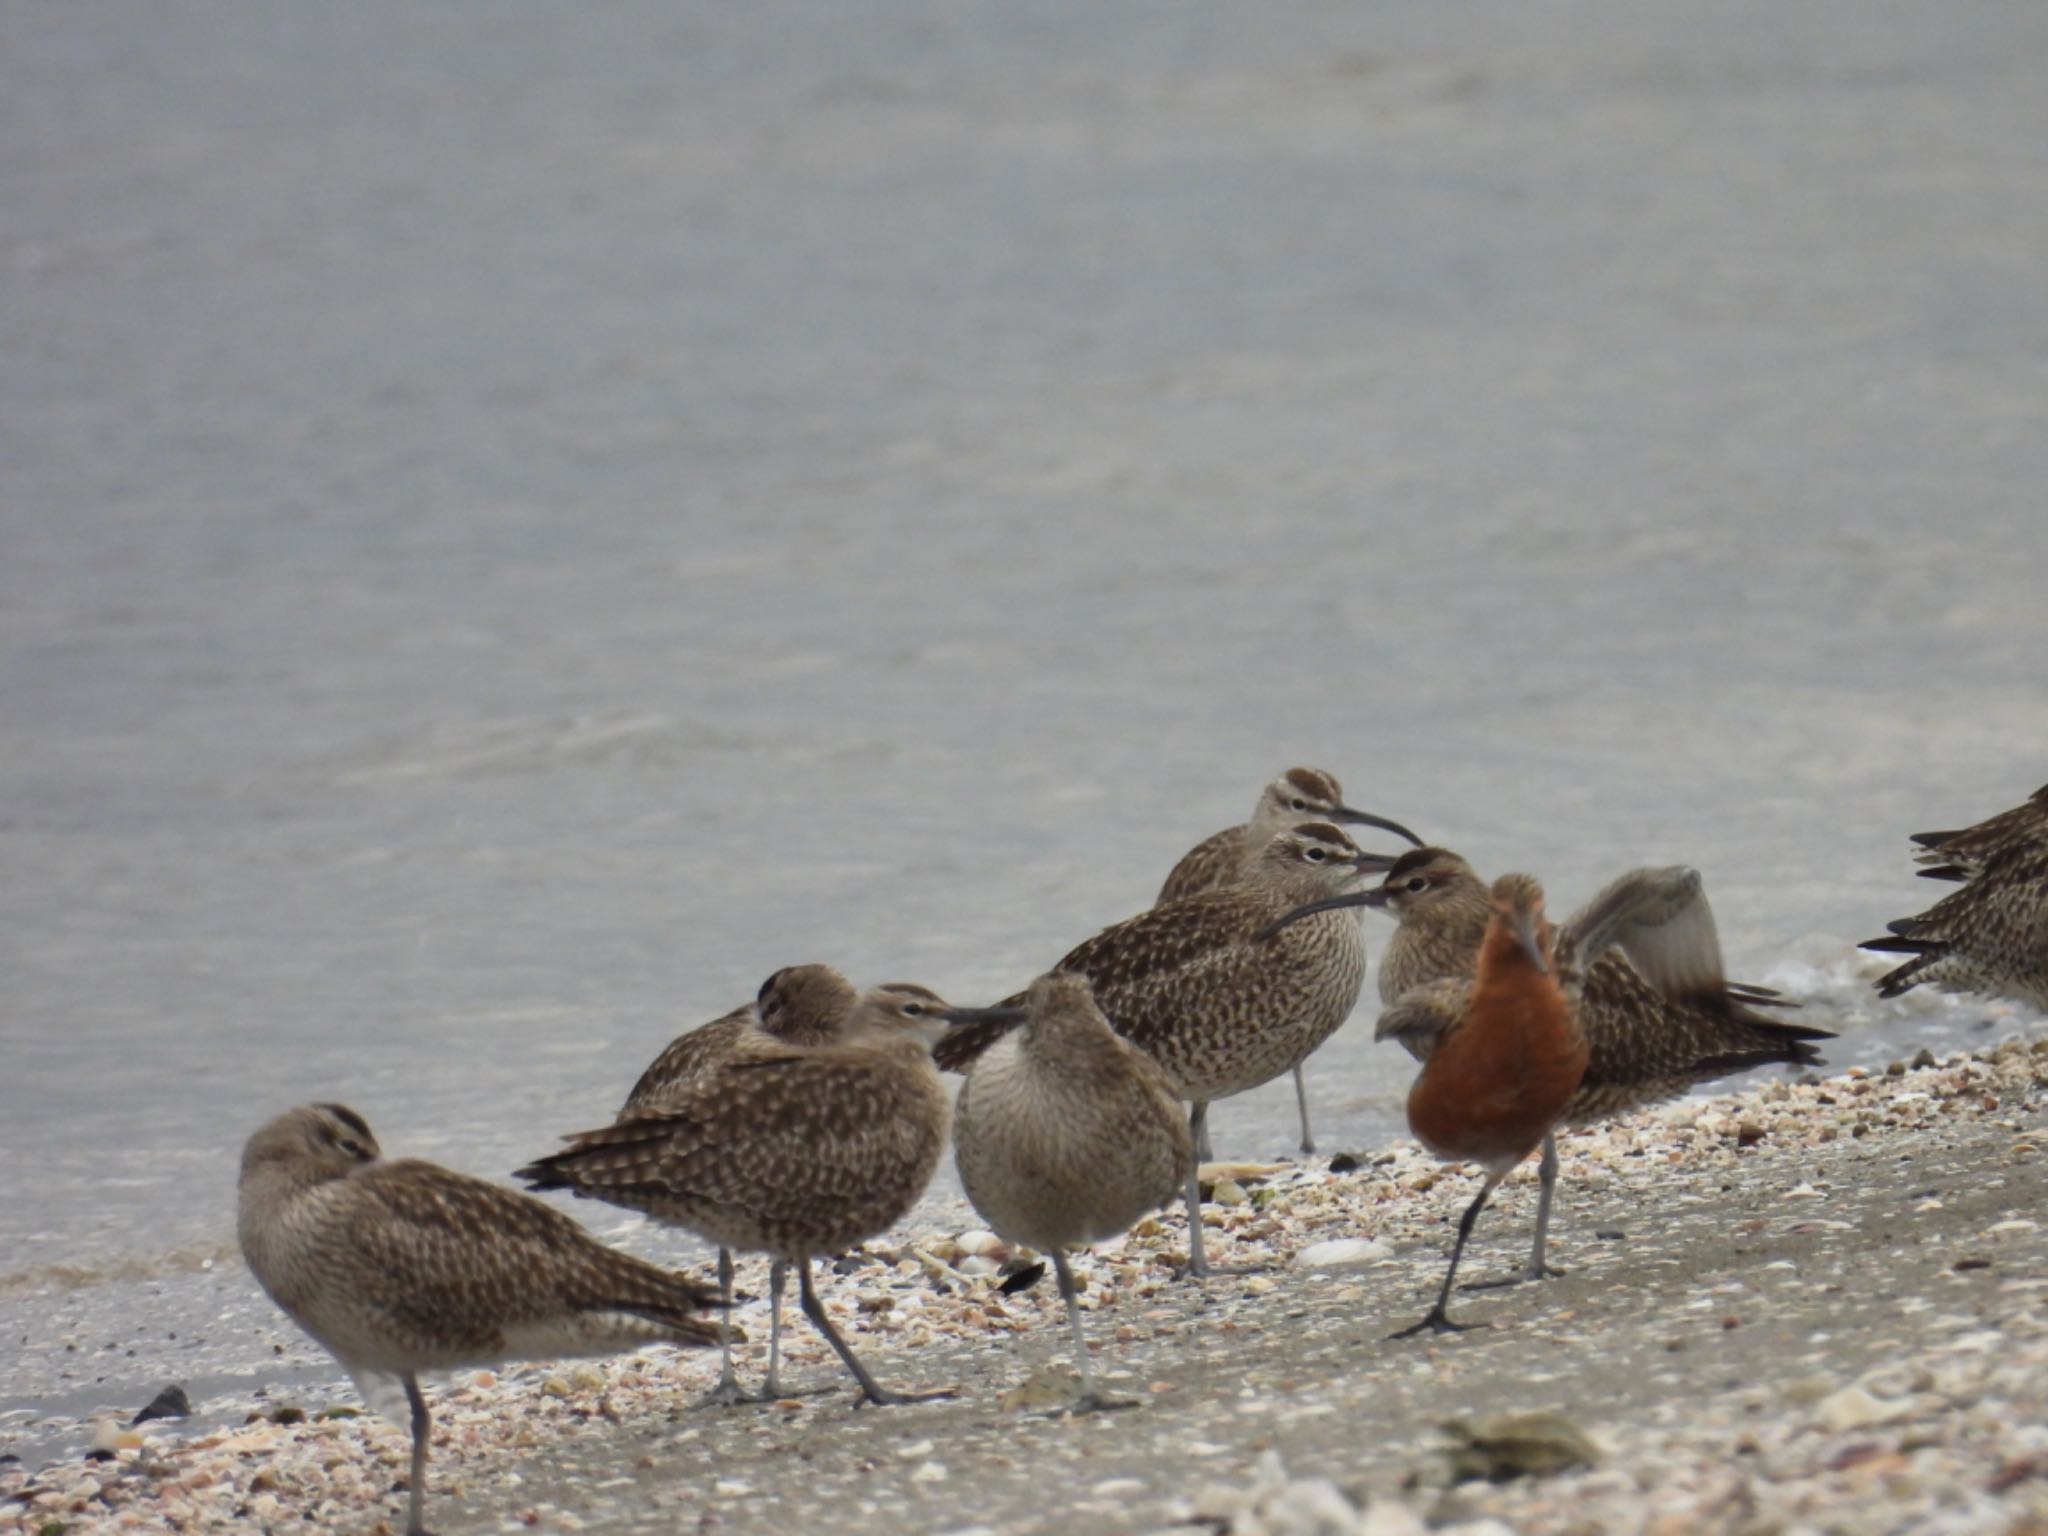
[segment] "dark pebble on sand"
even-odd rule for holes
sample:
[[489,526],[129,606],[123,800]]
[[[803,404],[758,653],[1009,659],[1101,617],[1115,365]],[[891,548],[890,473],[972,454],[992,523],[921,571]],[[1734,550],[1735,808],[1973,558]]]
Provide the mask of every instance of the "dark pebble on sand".
[[181,1385],[173,1384],[163,1389],[130,1420],[130,1427],[155,1419],[180,1418],[191,1416],[191,1407],[187,1394]]

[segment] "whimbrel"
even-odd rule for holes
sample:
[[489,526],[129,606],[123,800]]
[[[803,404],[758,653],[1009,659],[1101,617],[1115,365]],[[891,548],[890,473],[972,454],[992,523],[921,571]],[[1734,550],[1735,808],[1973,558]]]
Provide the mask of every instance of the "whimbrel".
[[[1174,866],[1154,902],[1157,906],[1232,884],[1242,879],[1263,848],[1278,834],[1303,821],[1366,825],[1389,831],[1419,847],[1423,840],[1399,823],[1346,806],[1337,777],[1316,768],[1292,767],[1263,788],[1247,823],[1212,834],[1186,853]],[[1292,1070],[1301,1129],[1300,1151],[1311,1154],[1316,1150],[1311,1128],[1303,1067],[1299,1062]],[[1205,1137],[1198,1155],[1210,1156]]]
[[2048,1010],[2048,785],[2022,805],[1962,831],[1916,834],[1914,840],[1928,850],[1919,857],[1938,861],[1920,873],[1966,881],[1917,916],[1892,922],[1886,937],[1865,941],[1861,948],[1911,957],[1876,982],[1880,995],[1892,998],[1926,982],[1945,990],[1983,993],[2017,1000]]
[[[675,1039],[642,1074],[616,1117],[621,1120],[663,1113],[729,1063],[762,1051],[820,1046],[837,1040],[861,999],[844,975],[827,965],[809,964],[782,968],[764,981],[754,1001]],[[782,1396],[779,1374],[781,1323],[787,1273],[786,1261],[776,1257],[770,1265],[770,1352],[766,1376],[760,1393],[746,1393],[737,1383],[729,1343],[722,1348],[720,1380],[701,1401],[704,1406],[775,1400]],[[734,1262],[730,1248],[719,1246],[718,1271],[723,1303],[729,1310],[733,1301]]]
[[1990,862],[2019,848],[2048,846],[2048,784],[2035,791],[2026,802],[1965,829],[1915,833],[1910,840],[1920,847],[1914,858],[1922,867],[1916,872],[1927,878],[1963,881],[1982,873]]
[[[1693,908],[1667,932],[1686,935],[1683,963],[1671,963],[1645,936],[1631,936],[1640,954],[1623,949],[1593,959],[1588,969],[1578,1016],[1591,1048],[1590,1066],[1562,1116],[1565,1125],[1590,1125],[1681,1094],[1697,1084],[1765,1064],[1814,1065],[1821,1059],[1812,1042],[1833,1038],[1831,1031],[1765,1017],[1756,1008],[1791,1006],[1769,989],[1725,982],[1712,914],[1702,889]],[[1425,847],[1402,854],[1378,885],[1345,900],[1390,912],[1400,925],[1381,956],[1377,986],[1382,1004],[1390,1007],[1419,986],[1472,979],[1495,905],[1486,885],[1463,858],[1445,848]],[[1546,1263],[1547,1234],[1560,1162],[1553,1132],[1543,1139],[1535,1239],[1523,1279],[1555,1274]],[[1410,1029],[1395,1036],[1383,1019],[1375,1038],[1395,1037],[1419,1059],[1426,1059],[1437,1038],[1426,1029],[1432,1013],[1408,1015]]]
[[924,1191],[943,1151],[950,1115],[946,1094],[928,1052],[948,1023],[988,1019],[991,1010],[955,1010],[923,987],[898,982],[866,992],[835,1043],[807,1048],[763,1046],[673,1088],[660,1109],[565,1138],[567,1149],[535,1161],[516,1174],[536,1189],[569,1189],[688,1228],[727,1249],[762,1252],[797,1266],[802,1310],[856,1378],[868,1402],[889,1404],[920,1400],[877,1385],[826,1314],[813,1289],[810,1259],[837,1253],[887,1229],[910,1210]]
[[[1362,852],[1339,828],[1326,823],[1304,823],[1273,838],[1243,882],[1151,909],[1112,926],[1074,948],[1053,970],[1085,977],[1116,1032],[1144,1049],[1164,1068],[1178,1095],[1191,1103],[1190,1132],[1200,1145],[1209,1102],[1260,1086],[1289,1070],[1323,1043],[1349,1016],[1362,985],[1366,956],[1358,922],[1348,912],[1312,916],[1267,938],[1258,935],[1282,915],[1310,901],[1343,891],[1364,873],[1387,869],[1391,857]],[[1003,1028],[984,1023],[952,1031],[934,1052],[941,1067],[961,1071]],[[1205,1274],[1198,1175],[1191,1171],[1187,1187],[1191,1274]]]
[[1071,1331],[1083,1389],[1074,1411],[1135,1406],[1131,1401],[1103,1397],[1095,1385],[1067,1250],[1121,1234],[1147,1212],[1173,1200],[1194,1167],[1193,1143],[1172,1083],[1154,1059],[1110,1029],[1082,975],[1056,972],[1037,980],[1025,994],[1024,1023],[987,1046],[974,1061],[959,1094],[954,1133],[957,1166],[969,1199],[998,1235],[1051,1254]]
[[707,1289],[597,1242],[569,1217],[528,1196],[418,1160],[385,1161],[364,1118],[336,1103],[296,1107],[262,1126],[244,1146],[239,1183],[238,1239],[249,1268],[274,1301],[348,1370],[368,1397],[375,1379],[396,1376],[412,1412],[408,1536],[424,1536],[423,1507],[431,1419],[417,1379],[418,1372],[509,1359],[607,1353],[654,1342],[709,1346],[725,1331],[699,1314],[717,1300]]

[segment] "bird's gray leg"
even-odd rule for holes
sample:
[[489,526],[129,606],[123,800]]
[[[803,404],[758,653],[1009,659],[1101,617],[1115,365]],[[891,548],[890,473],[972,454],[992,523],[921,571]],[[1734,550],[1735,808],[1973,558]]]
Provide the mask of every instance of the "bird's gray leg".
[[1082,1395],[1071,1407],[1072,1412],[1081,1413],[1137,1407],[1137,1400],[1104,1397],[1096,1388],[1078,1304],[1077,1293],[1065,1250],[1057,1247],[1052,1250],[1061,1295],[1065,1305],[1083,1388]]
[[411,1411],[412,1444],[407,1536],[429,1536],[423,1521],[426,1469],[431,1431],[431,1418],[415,1374],[407,1371],[401,1378]]
[[819,1331],[859,1382],[864,1400],[879,1406],[898,1405],[954,1396],[946,1390],[914,1394],[897,1392],[881,1387],[869,1373],[831,1322],[813,1288],[810,1258],[806,1256],[797,1260],[800,1285],[800,1305],[805,1315]]
[[1300,1150],[1305,1154],[1313,1154],[1316,1149],[1312,1133],[1304,1073],[1302,1064],[1297,1064],[1292,1071],[1296,1091],[1301,1131]]
[[[730,1331],[721,1340],[721,1372],[717,1384],[696,1402],[697,1407],[730,1406],[751,1400],[740,1388],[733,1365]],[[725,1317],[729,1319],[734,1299],[734,1261],[729,1249],[720,1247],[718,1259],[718,1274]]]
[[1195,1156],[1197,1163],[1212,1161],[1214,1154],[1206,1124],[1206,1103],[1193,1105],[1190,1114],[1190,1128],[1195,1144]]
[[1539,1165],[1540,1193],[1533,1248],[1527,1268],[1520,1274],[1499,1280],[1468,1283],[1465,1289],[1471,1291],[1507,1288],[1527,1281],[1560,1276],[1566,1273],[1545,1263],[1547,1232],[1560,1163],[1555,1136],[1552,1132],[1544,1137]]
[[770,1355],[767,1374],[760,1392],[747,1398],[750,1402],[772,1402],[788,1397],[815,1395],[832,1390],[828,1385],[796,1390],[785,1390],[780,1381],[780,1344],[783,1311],[791,1260],[778,1257],[772,1261],[770,1272],[771,1315],[770,1336]]
[[782,1396],[779,1378],[781,1322],[788,1273],[789,1261],[779,1257],[772,1261],[770,1277],[771,1309],[770,1359],[762,1393],[767,1400],[774,1400]]
[[1560,1171],[1560,1159],[1555,1136],[1554,1131],[1544,1137],[1539,1165],[1540,1194],[1533,1248],[1526,1278],[1533,1280],[1562,1275],[1563,1271],[1547,1266],[1545,1259],[1547,1234],[1553,1203],[1554,1191]]
[[[1207,1271],[1203,1242],[1200,1182],[1200,1152],[1188,1171],[1185,1200],[1189,1232],[1189,1274],[1197,1278],[1206,1277]],[[1206,1143],[1206,1102],[1197,1102],[1191,1108],[1190,1129],[1197,1148]]]

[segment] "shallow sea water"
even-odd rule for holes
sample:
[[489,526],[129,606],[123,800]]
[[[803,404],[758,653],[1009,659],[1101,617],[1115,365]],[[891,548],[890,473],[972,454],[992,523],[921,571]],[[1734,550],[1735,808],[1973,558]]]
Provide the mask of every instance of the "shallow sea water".
[[[235,1157],[249,1129],[288,1103],[338,1097],[366,1114],[390,1150],[499,1174],[609,1112],[656,1049],[798,959],[985,1002],[1148,900],[1174,858],[1296,761],[1493,870],[1536,869],[1564,910],[1632,863],[1695,863],[1713,895],[1732,974],[1800,990],[1855,1063],[2037,1025],[2022,1009],[1922,996],[1879,1006],[1849,946],[1936,893],[1911,875],[1904,833],[1988,815],[2048,778],[2048,287],[2048,104],[2036,76],[2048,15],[2029,3],[1866,7],[1392,6],[768,5],[694,16],[647,3],[567,15],[473,3],[282,14],[237,0],[211,7],[18,7],[0,14],[0,1053],[0,1314],[22,1348],[0,1364],[0,1433],[96,1402],[141,1403],[167,1378],[264,1380],[272,1315],[230,1256]],[[1398,1134],[1406,1057],[1371,1047],[1368,1007],[1310,1069],[1321,1140],[1365,1146]],[[1217,1107],[1218,1152],[1264,1158],[1295,1142],[1285,1082]]]

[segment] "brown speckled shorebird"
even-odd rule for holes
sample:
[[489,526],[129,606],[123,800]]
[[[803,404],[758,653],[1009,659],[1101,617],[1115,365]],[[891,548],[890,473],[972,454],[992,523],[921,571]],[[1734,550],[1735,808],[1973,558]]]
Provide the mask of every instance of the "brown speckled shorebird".
[[1876,982],[1880,996],[1894,997],[1926,982],[1945,990],[2002,996],[2048,1010],[2048,785],[2022,805],[1962,831],[1916,834],[1914,839],[1936,863],[1920,873],[1967,882],[1916,916],[1890,923],[1888,936],[1863,942],[1861,948],[1911,957]]
[[[1391,832],[1419,847],[1423,840],[1401,824],[1345,805],[1342,788],[1335,776],[1316,768],[1294,767],[1274,779],[1261,792],[1249,822],[1217,832],[1196,845],[1177,862],[1155,900],[1155,907],[1241,881],[1261,850],[1287,828],[1304,821],[1365,825]],[[1301,1129],[1300,1151],[1312,1154],[1316,1149],[1312,1133],[1302,1063],[1292,1069]],[[1211,1155],[1205,1138],[1198,1155]]]
[[761,1048],[677,1087],[663,1109],[569,1136],[567,1149],[536,1161],[516,1174],[537,1189],[567,1189],[683,1226],[728,1249],[763,1252],[797,1266],[802,1310],[859,1382],[866,1401],[884,1405],[922,1400],[877,1385],[831,1321],[813,1289],[810,1258],[837,1253],[889,1228],[914,1206],[932,1176],[945,1144],[951,1108],[928,1051],[948,1023],[987,1019],[990,1010],[955,1010],[925,988],[899,982],[867,991],[834,1044],[805,1048]]
[[1194,1166],[1193,1144],[1173,1084],[1153,1058],[1112,1031],[1082,975],[1055,973],[1038,979],[1025,995],[1023,1023],[980,1051],[959,1094],[954,1131],[957,1167],[970,1201],[999,1236],[1050,1253],[1070,1326],[1083,1389],[1073,1412],[1136,1406],[1132,1400],[1106,1398],[1096,1389],[1067,1250],[1121,1234],[1146,1213],[1173,1200]]
[[418,1372],[513,1359],[609,1353],[651,1342],[709,1346],[725,1331],[699,1313],[717,1302],[709,1291],[596,1241],[569,1217],[528,1196],[418,1160],[385,1161],[365,1120],[346,1106],[322,1103],[295,1108],[262,1126],[244,1147],[239,1184],[239,1241],[248,1266],[273,1300],[348,1370],[368,1397],[379,1378],[397,1377],[410,1406],[412,1439],[408,1534],[421,1536],[431,1419],[417,1380]]
[[[782,968],[765,980],[754,1001],[675,1039],[640,1076],[616,1118],[623,1120],[664,1113],[686,1100],[701,1084],[733,1062],[777,1049],[819,1047],[839,1040],[861,997],[844,975],[826,965],[808,964]],[[748,1394],[737,1383],[729,1342],[722,1348],[720,1380],[701,1401],[702,1406],[777,1400],[783,1395],[779,1377],[781,1324],[787,1273],[787,1261],[776,1257],[770,1267],[770,1354],[762,1391]],[[719,1247],[718,1272],[723,1303],[729,1310],[733,1300],[734,1263],[730,1248]]]
[[2035,791],[2026,802],[1965,829],[1915,833],[1910,839],[1920,850],[1913,857],[1922,867],[1916,872],[1926,878],[1965,881],[1983,873],[1991,862],[2017,849],[2048,847],[2048,784]]
[[[1244,882],[1151,909],[1106,929],[1069,952],[1053,970],[1087,977],[1098,1005],[1118,1033],[1152,1054],[1191,1108],[1190,1132],[1200,1145],[1209,1102],[1260,1086],[1286,1072],[1320,1046],[1350,1015],[1363,982],[1366,960],[1359,924],[1348,912],[1312,916],[1267,938],[1260,932],[1292,908],[1343,891],[1364,873],[1387,869],[1391,857],[1362,852],[1339,828],[1326,823],[1305,823],[1273,838]],[[1003,1029],[991,1024],[954,1030],[934,1052],[942,1068],[962,1071]],[[1186,1189],[1191,1274],[1205,1275],[1198,1174],[1190,1171]]]
[[[1654,936],[1650,929],[1626,930],[1617,950],[1590,961],[1578,1015],[1591,1049],[1589,1068],[1561,1117],[1564,1125],[1590,1125],[1681,1094],[1697,1084],[1765,1064],[1814,1065],[1821,1059],[1811,1042],[1833,1038],[1832,1031],[1765,1018],[1756,1008],[1790,1006],[1768,989],[1725,982],[1714,919],[1703,892],[1695,885],[1696,902]],[[1382,955],[1378,976],[1379,999],[1389,1008],[1418,987],[1471,980],[1496,905],[1487,886],[1464,859],[1447,849],[1425,846],[1402,855],[1378,885],[1346,900],[1389,912],[1400,924]],[[1559,1164],[1554,1134],[1543,1138],[1536,1233],[1524,1279],[1556,1274],[1546,1263],[1547,1234]],[[1375,1038],[1396,1038],[1418,1059],[1427,1059],[1437,1040],[1428,1030],[1431,1012],[1401,1016],[1409,1027],[1396,1029],[1383,1014]]]

